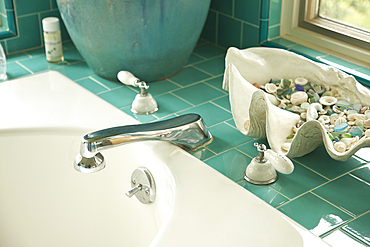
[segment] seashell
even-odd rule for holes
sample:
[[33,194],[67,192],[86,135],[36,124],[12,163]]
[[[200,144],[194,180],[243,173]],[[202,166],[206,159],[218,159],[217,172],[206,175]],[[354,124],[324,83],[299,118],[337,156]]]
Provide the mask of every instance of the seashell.
[[306,115],[307,117],[306,116],[307,121],[314,120],[315,120],[319,117],[318,116],[317,110],[316,110],[314,105],[312,104],[308,107]]
[[310,83],[311,88],[319,95],[322,95],[324,92],[325,94],[326,88],[318,84],[316,84]]
[[305,122],[301,120],[299,120],[296,124],[295,126],[298,128],[302,126]]
[[354,143],[356,139],[354,138],[343,138],[342,137],[341,142],[343,142],[346,146],[348,149],[350,147],[352,143]]
[[333,108],[333,111],[337,113],[341,113],[342,111],[338,106],[334,105],[333,104],[332,110]]
[[[341,94],[346,100],[370,106],[370,91],[362,85],[357,82],[355,78],[339,70],[312,61],[294,53],[280,49],[255,47],[243,50],[235,48],[229,48],[226,55],[225,73],[223,83],[224,88],[228,89],[231,108],[236,126],[244,135],[256,138],[267,138],[270,148],[276,152],[282,152],[281,146],[287,141],[286,137],[292,134],[292,128],[296,125],[300,118],[297,114],[279,109],[269,102],[264,92],[252,86],[248,81],[268,82],[273,74],[276,78],[296,78],[306,74],[308,79],[316,80],[321,85],[327,85],[332,88],[325,93]],[[308,121],[301,126],[292,140],[291,146],[286,156],[290,158],[300,157],[311,152],[321,145],[325,145],[325,149],[333,159],[341,161],[347,160],[359,149],[370,145],[370,138],[364,138],[354,144],[349,151],[341,153],[335,150],[332,143],[325,141],[327,131],[325,126],[317,121]],[[244,129],[245,122],[250,120],[249,130]]]
[[297,133],[298,129],[296,126],[292,126],[294,127],[292,129],[294,134]]
[[323,116],[320,116],[318,120],[323,123],[325,124],[330,123],[330,117],[326,115],[321,115]]
[[346,144],[340,141],[339,142],[335,142],[334,145],[334,149],[340,153],[344,153],[345,152],[347,148]]
[[346,118],[342,117],[338,117],[335,121],[335,124],[344,123],[346,123],[347,122]]
[[299,105],[305,102],[307,102],[308,97],[306,93],[304,92],[299,91],[294,93],[291,96],[290,100],[293,105]]
[[363,124],[364,128],[370,128],[370,119],[367,119],[363,121]]
[[356,126],[356,122],[354,121],[349,121],[347,122],[349,126]]
[[347,115],[349,116],[347,117],[349,121],[355,121],[356,125],[359,121],[364,121],[366,118],[367,117],[363,114],[349,114],[351,115]]
[[337,99],[335,97],[329,96],[324,96],[320,98],[319,101],[322,105],[328,106],[333,105],[337,102]]
[[[369,110],[369,106],[363,106],[359,112],[359,113],[364,114],[365,112],[365,111]],[[366,115],[366,114],[365,113],[365,115]]]
[[369,118],[370,120],[370,110],[366,110],[364,113],[364,114],[368,120]]
[[275,93],[277,90],[277,88],[275,84],[271,83],[267,83],[265,86],[265,88],[266,92],[271,93]]
[[282,150],[286,152],[288,152],[291,146],[291,143],[287,142],[285,143],[283,143],[281,147]]
[[365,137],[370,137],[370,129],[369,129],[365,131]]
[[308,80],[304,78],[300,77],[299,77],[297,78],[296,78],[294,82],[299,85],[302,85],[303,86],[307,84],[308,82]]

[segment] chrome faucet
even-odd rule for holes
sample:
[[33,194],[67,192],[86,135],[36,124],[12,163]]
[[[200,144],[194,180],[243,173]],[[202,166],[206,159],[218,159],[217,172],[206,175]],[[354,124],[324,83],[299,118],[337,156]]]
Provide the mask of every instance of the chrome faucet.
[[106,163],[103,155],[99,152],[102,150],[107,149],[134,142],[152,140],[158,140],[169,141],[185,149],[193,151],[210,143],[213,138],[207,127],[200,116],[196,114],[188,114],[170,119],[152,123],[114,127],[96,131],[85,135],[81,141],[80,152],[75,159],[74,166],[75,169],[83,173],[89,173],[101,170],[105,167]]

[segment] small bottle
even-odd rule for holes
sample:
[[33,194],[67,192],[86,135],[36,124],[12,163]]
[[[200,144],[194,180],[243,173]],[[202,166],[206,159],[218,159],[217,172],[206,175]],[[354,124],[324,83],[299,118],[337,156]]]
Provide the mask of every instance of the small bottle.
[[56,63],[60,62],[64,60],[63,55],[62,43],[60,27],[59,23],[59,19],[55,17],[47,17],[42,20],[44,33],[44,38],[46,57],[47,61],[51,63]]
[[1,44],[0,45],[0,81],[3,81],[7,79],[7,73],[6,75],[7,66],[5,53]]

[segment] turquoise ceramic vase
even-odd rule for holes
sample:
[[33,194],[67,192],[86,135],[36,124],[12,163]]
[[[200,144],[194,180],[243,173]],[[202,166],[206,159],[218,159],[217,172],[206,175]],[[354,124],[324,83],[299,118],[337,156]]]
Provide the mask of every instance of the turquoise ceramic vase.
[[168,77],[176,73],[185,65],[195,46],[204,25],[208,12],[210,0],[109,0],[57,0],[60,13],[73,42],[89,66],[98,75],[108,79],[117,80],[117,73],[121,70],[128,70],[143,81],[153,81]]

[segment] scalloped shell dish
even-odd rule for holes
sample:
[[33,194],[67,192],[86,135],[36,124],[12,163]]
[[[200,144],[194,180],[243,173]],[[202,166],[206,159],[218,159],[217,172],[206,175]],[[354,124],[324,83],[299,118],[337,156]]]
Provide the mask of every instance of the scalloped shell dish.
[[247,136],[257,138],[267,138],[270,148],[276,152],[283,154],[290,158],[302,156],[311,152],[323,143],[328,153],[334,160],[345,161],[361,148],[370,146],[370,138],[362,138],[346,152],[340,153],[335,150],[324,126],[318,120],[311,120],[304,123],[298,130],[292,141],[288,152],[284,152],[281,147],[286,141],[286,137],[293,134],[293,127],[300,119],[299,115],[290,112],[279,108],[274,105],[275,98],[252,85],[254,83],[264,85],[271,80],[284,79],[293,79],[302,77],[315,84],[326,85],[337,90],[342,97],[354,104],[360,104],[370,106],[370,91],[358,82],[351,76],[330,66],[314,62],[304,57],[285,50],[273,48],[252,48],[241,50],[232,47],[227,50],[223,83],[223,88],[229,91],[229,98],[234,121],[239,131]]

